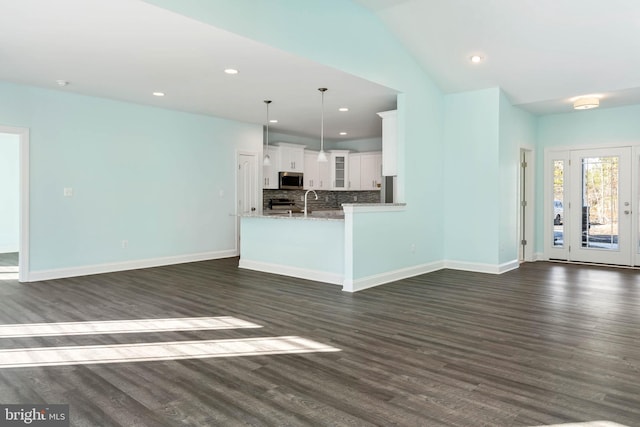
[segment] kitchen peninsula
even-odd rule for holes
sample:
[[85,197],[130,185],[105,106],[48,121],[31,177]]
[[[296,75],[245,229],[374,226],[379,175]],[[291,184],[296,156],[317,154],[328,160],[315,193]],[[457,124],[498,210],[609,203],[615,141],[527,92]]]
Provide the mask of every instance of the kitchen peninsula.
[[[359,204],[342,204],[342,211],[325,211],[313,212],[305,217],[303,213],[271,215],[258,214],[246,215],[241,218],[240,262],[238,267],[254,270],[313,280],[342,286],[343,291],[352,292],[396,280],[400,277],[396,272],[384,271],[384,261],[376,259],[375,247],[385,241],[392,242],[393,227],[383,226],[403,221],[401,216],[406,213],[406,205],[402,203],[363,203]],[[382,231],[373,237],[370,231],[372,226]],[[343,211],[344,217],[339,214]]]

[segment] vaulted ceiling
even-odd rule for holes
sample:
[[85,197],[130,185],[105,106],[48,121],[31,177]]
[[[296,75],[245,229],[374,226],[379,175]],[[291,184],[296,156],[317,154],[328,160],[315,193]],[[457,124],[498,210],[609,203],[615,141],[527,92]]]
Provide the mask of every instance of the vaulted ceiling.
[[[375,112],[395,108],[395,91],[137,0],[0,0],[0,80],[27,84],[69,92],[102,97],[261,124],[266,120],[264,99],[271,99],[271,118],[279,120],[272,129],[307,136],[319,135],[320,97],[317,87],[326,87],[326,137],[333,140],[367,138],[380,134],[380,122]],[[640,103],[640,2],[634,0],[374,0],[353,0],[372,11],[399,39],[446,94],[500,86],[515,105],[537,114],[570,112],[573,97],[594,93],[601,97],[601,108]],[[233,77],[224,73],[224,68],[236,68],[240,72]],[[469,60],[472,55],[480,55],[484,60],[476,65]],[[338,113],[337,108],[350,107],[349,113]],[[69,81],[68,86],[58,86],[56,80]],[[155,91],[165,92],[164,98],[151,95]],[[349,134],[340,138],[341,131]]]
[[[366,0],[354,0],[373,11],[408,49],[446,94],[499,86],[504,90],[514,104],[534,113],[545,114],[572,111],[572,98],[593,93],[601,97],[601,108],[640,103],[640,2],[635,0]],[[469,60],[472,55],[484,57],[481,63],[473,64]]]

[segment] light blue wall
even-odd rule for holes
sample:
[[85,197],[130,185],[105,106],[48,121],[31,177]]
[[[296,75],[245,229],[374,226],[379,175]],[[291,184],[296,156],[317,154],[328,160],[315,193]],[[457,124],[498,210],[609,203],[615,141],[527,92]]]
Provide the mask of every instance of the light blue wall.
[[538,119],[538,142],[541,149],[552,147],[571,146],[576,147],[600,144],[601,145],[626,145],[637,144],[640,140],[640,105],[633,106],[579,111],[568,113],[543,116]]
[[[30,128],[30,210],[30,258],[31,271],[37,271],[233,250],[235,246],[235,219],[230,216],[235,210],[235,175],[236,149],[260,152],[262,141],[261,126],[137,105],[0,82],[0,124]],[[63,197],[64,187],[73,187],[74,197]],[[121,240],[129,240],[129,248],[121,248]]]
[[499,186],[499,102],[500,92],[498,88],[449,95],[445,97],[446,108],[444,138],[445,150],[445,193],[444,202],[446,213],[444,224],[446,238],[445,245],[445,260],[489,264],[494,265],[498,263],[500,203]]
[[[400,212],[380,212],[358,213],[354,214],[353,223],[353,279],[357,280],[374,276],[397,270],[398,257],[404,258],[407,266],[424,264],[419,254],[426,250],[420,246],[432,244],[419,238],[419,236],[409,242],[403,236],[406,221],[410,220],[409,212],[402,211]],[[392,256],[379,248],[388,246],[395,247],[398,252]]]
[[[376,138],[371,138],[354,140],[334,141],[324,141],[324,150],[349,150],[355,152],[359,152],[382,151],[382,140],[380,136]],[[269,139],[271,144],[276,144],[280,142],[303,145],[305,149],[319,151],[320,149],[320,143],[319,138],[313,138],[270,131]]]
[[353,140],[349,140],[336,142],[330,145],[331,149],[346,150],[350,150],[356,152],[363,152],[382,151],[382,137],[372,138]]
[[543,184],[544,174],[544,148],[578,148],[598,145],[603,146],[626,146],[640,144],[640,105],[634,105],[625,107],[579,111],[563,114],[548,115],[538,118],[538,150],[536,174],[536,252],[543,252],[544,248],[543,208],[544,202]]
[[287,134],[278,132],[274,132],[270,131],[269,139],[271,144],[276,144],[280,142],[303,145],[306,149],[313,150],[320,150],[320,143],[319,138],[312,138],[303,136]]
[[19,137],[16,135],[0,133],[0,253],[17,252],[19,247],[19,141]]
[[518,259],[519,243],[518,217],[520,212],[519,199],[520,176],[519,172],[520,164],[520,148],[526,148],[533,149],[536,144],[536,118],[531,114],[511,105],[505,94],[500,92],[500,101],[499,172],[500,172],[499,189],[499,265]]
[[[218,0],[214,2],[191,0],[149,0],[149,2],[238,34],[392,88],[401,92],[398,98],[400,138],[399,193],[408,206],[401,228],[393,242],[379,249],[389,262],[390,268],[401,268],[443,259],[443,149],[442,144],[443,96],[430,78],[373,13],[354,2],[342,0],[307,1],[276,0],[265,2],[246,0]],[[414,240],[418,242],[415,257],[406,257],[406,252]],[[328,25],[342,31],[330,31]]]
[[446,110],[444,140],[446,157],[445,184],[445,245],[446,259],[450,261],[498,265],[518,260],[519,168],[519,152],[521,147],[534,147],[536,143],[535,117],[512,105],[504,93],[498,87],[483,90],[447,95],[445,99]]
[[270,266],[284,266],[306,272],[322,272],[341,277],[344,273],[344,244],[345,232],[344,221],[336,220],[315,220],[276,218],[259,218],[243,217],[241,221],[241,231],[243,238],[241,248],[241,261],[263,263]]

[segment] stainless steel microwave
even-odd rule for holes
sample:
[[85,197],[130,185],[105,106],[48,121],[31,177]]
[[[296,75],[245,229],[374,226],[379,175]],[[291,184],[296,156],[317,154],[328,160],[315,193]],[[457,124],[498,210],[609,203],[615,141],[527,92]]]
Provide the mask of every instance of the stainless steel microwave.
[[279,172],[279,189],[292,190],[299,190],[303,189],[303,173],[293,172]]

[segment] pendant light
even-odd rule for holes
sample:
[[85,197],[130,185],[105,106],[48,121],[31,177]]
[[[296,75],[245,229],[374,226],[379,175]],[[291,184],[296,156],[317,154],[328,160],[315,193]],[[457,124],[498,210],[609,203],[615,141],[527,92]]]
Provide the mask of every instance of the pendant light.
[[271,166],[271,161],[270,157],[268,153],[269,143],[269,104],[273,101],[269,100],[263,100],[266,105],[266,145],[265,154],[263,160],[263,165],[267,166]]
[[321,88],[317,89],[321,92],[321,140],[320,138],[321,145],[317,160],[319,162],[327,162],[328,160],[325,152],[324,151],[323,141],[324,139],[324,94],[327,90],[327,88]]

